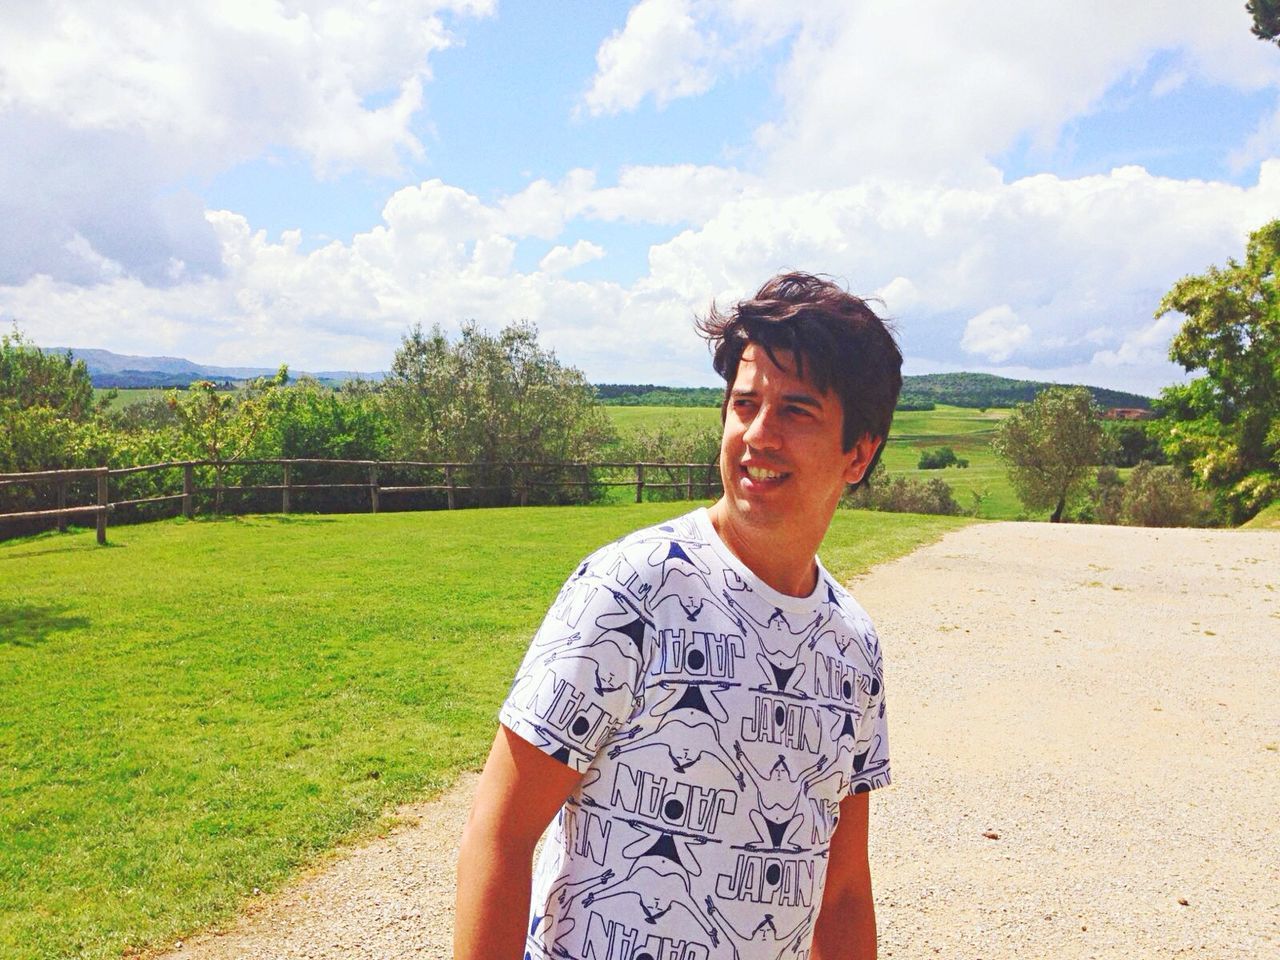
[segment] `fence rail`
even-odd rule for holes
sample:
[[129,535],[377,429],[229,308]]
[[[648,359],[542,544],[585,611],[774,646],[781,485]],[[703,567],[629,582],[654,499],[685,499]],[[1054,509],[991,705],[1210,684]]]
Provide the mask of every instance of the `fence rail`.
[[[225,495],[234,492],[280,492],[280,512],[291,513],[296,492],[367,490],[371,512],[379,512],[382,496],[416,493],[445,493],[445,509],[457,509],[460,494],[506,492],[521,506],[527,506],[531,491],[635,487],[635,503],[643,503],[646,490],[680,490],[691,500],[696,494],[711,496],[720,488],[717,464],[644,462],[551,462],[541,461],[483,462],[383,461],[301,458],[223,461],[205,460],[176,461],[116,468],[101,467],[0,474],[0,487],[54,484],[57,508],[0,513],[0,524],[21,520],[57,520],[58,530],[65,530],[67,518],[92,514],[96,521],[97,543],[106,545],[108,518],[116,508],[181,501],[183,517],[194,516],[197,497],[212,495],[213,512],[221,512]],[[109,480],[137,474],[181,468],[183,475],[181,492],[111,501],[109,494]],[[295,466],[316,466],[362,468],[365,479],[360,482],[298,482],[293,479]],[[281,483],[226,484],[222,479],[230,468],[280,466]],[[414,484],[401,482],[382,485],[379,480],[379,471],[438,471],[442,482]],[[68,484],[89,479],[96,480],[94,503],[67,506]],[[485,475],[507,473],[508,482],[460,483],[458,477],[470,471]],[[196,485],[195,469],[214,468],[213,485]],[[531,471],[557,472],[555,480],[531,475]],[[633,471],[634,478],[617,478],[618,471]],[[651,479],[659,470],[666,479]]]

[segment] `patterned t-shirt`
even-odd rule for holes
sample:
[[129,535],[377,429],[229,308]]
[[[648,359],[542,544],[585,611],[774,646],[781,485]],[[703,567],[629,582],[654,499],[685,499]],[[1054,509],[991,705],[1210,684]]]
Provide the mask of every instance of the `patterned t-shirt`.
[[535,871],[525,957],[531,960],[706,960],[710,958],[807,958],[825,878],[827,851],[842,797],[890,782],[879,642],[866,613],[819,564],[816,589],[808,598],[787,597],[760,581],[723,545],[703,509],[675,520],[631,534],[589,556],[567,581],[533,640],[500,713],[501,722],[518,735],[585,775],[551,827]]

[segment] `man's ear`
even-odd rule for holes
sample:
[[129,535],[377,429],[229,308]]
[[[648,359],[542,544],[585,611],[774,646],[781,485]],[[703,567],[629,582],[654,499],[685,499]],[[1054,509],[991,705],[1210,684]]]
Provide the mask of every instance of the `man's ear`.
[[859,438],[854,445],[846,454],[846,464],[844,477],[846,484],[857,484],[862,480],[875,456],[883,438],[875,437],[868,433]]

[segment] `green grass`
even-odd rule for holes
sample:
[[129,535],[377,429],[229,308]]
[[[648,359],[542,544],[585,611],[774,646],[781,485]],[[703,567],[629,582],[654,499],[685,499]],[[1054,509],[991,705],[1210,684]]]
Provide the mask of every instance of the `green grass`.
[[[688,503],[631,506],[171,521],[110,529],[110,547],[95,547],[91,531],[0,544],[0,905],[0,955],[8,958],[117,957],[125,950],[160,944],[231,915],[256,886],[269,891],[335,845],[386,826],[386,813],[395,803],[436,792],[481,762],[495,727],[495,712],[525,646],[560,583],[583,554],[629,530],[683,512]],[[963,520],[841,511],[823,553],[833,573],[848,577],[963,524]]]
[[[1012,411],[1005,409],[980,410],[940,405],[933,411],[903,411],[896,414],[882,460],[892,473],[919,479],[941,478],[951,486],[957,500],[966,510],[974,507],[974,492],[984,494],[977,515],[989,519],[1012,519],[1025,512],[1009,481],[1005,466],[995,455],[991,443],[997,423]],[[968,459],[971,465],[966,469],[920,470],[917,466],[922,450],[950,446],[959,457]]]
[[[980,410],[941,405],[931,411],[900,411],[895,416],[888,443],[882,459],[891,472],[925,480],[938,476],[948,483],[963,508],[973,509],[975,492],[985,495],[976,515],[989,519],[1013,519],[1025,513],[1009,481],[1003,463],[997,459],[990,445],[996,425],[1011,410],[1001,409]],[[712,430],[719,427],[719,410],[714,408],[650,407],[608,407],[608,412],[620,434],[624,436],[641,428],[680,424],[688,428],[703,424]],[[949,445],[958,456],[970,460],[970,465],[967,469],[919,470],[917,466],[921,451]]]
[[621,436],[627,436],[645,428],[655,429],[677,425],[682,429],[694,429],[701,427],[718,431],[721,425],[719,407],[636,406],[632,407],[609,406],[604,408]]
[[[109,404],[108,409],[117,410],[142,402],[152,397],[162,397],[167,391],[162,388],[115,388],[116,395]],[[94,388],[95,399],[100,399],[112,391],[106,388]]]
[[1276,502],[1265,508],[1242,526],[1243,529],[1280,530],[1280,502]]

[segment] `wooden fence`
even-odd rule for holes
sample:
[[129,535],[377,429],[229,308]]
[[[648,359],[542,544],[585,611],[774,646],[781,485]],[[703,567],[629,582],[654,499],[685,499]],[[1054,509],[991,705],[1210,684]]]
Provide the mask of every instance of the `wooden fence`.
[[[716,495],[720,489],[717,464],[618,462],[534,462],[486,463],[312,459],[262,459],[229,461],[177,461],[113,469],[106,467],[0,474],[0,488],[16,484],[55,485],[56,508],[0,513],[0,522],[23,520],[56,520],[59,531],[66,529],[68,517],[91,515],[95,518],[98,544],[105,544],[109,516],[118,507],[180,501],[183,516],[193,517],[198,497],[211,495],[215,513],[221,510],[224,494],[236,491],[279,491],[281,513],[290,513],[295,493],[310,490],[367,490],[371,512],[379,512],[382,496],[410,493],[444,493],[446,509],[456,509],[460,493],[507,491],[520,506],[527,506],[531,490],[543,488],[590,490],[594,488],[635,487],[635,503],[643,503],[646,490],[675,490],[684,492],[686,499]],[[111,477],[182,468],[182,492],[124,500],[110,500]],[[303,483],[294,481],[293,469],[302,465],[346,466],[360,469],[362,481],[352,483]],[[281,483],[225,484],[220,480],[228,468],[274,465],[281,467]],[[379,469],[437,473],[439,483],[380,485]],[[69,484],[91,478],[96,481],[96,496],[93,503],[67,506]],[[508,483],[460,483],[470,473],[507,475]],[[199,467],[214,467],[216,482],[211,486],[197,486],[194,470]],[[538,475],[557,471],[555,480]],[[619,470],[634,475],[617,479]]]

